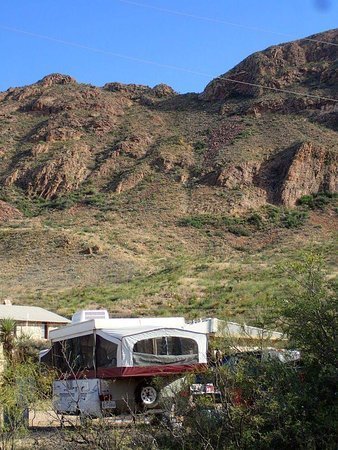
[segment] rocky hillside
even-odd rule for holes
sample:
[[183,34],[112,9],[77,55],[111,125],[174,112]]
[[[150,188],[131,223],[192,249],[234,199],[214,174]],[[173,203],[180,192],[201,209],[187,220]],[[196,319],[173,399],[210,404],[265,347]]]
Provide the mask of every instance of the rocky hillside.
[[[127,273],[131,276],[140,270],[153,268],[150,258],[161,256],[172,257],[180,250],[195,255],[214,245],[223,249],[238,246],[233,235],[221,236],[197,236],[179,225],[191,216],[231,217],[237,219],[272,204],[284,208],[294,208],[303,196],[324,192],[330,195],[337,191],[337,101],[329,100],[337,97],[337,48],[324,42],[338,43],[338,30],[332,30],[309,38],[273,47],[250,56],[229,72],[209,83],[202,94],[176,94],[170,86],[160,85],[154,87],[108,83],[101,88],[79,83],[68,75],[52,74],[32,85],[0,92],[0,221],[4,235],[0,242],[6,294],[17,293],[17,283],[33,292],[39,283],[57,291],[74,285],[74,280],[64,268],[71,263],[79,283],[89,283]],[[39,282],[39,264],[47,254],[52,258],[54,266]],[[106,255],[109,261],[89,262],[87,271],[83,266],[83,255]],[[261,88],[256,84],[312,95],[308,97]],[[26,250],[26,262],[20,262],[21,280],[17,277],[21,243]],[[28,278],[23,267],[33,261],[35,265]],[[86,236],[83,227],[92,228]],[[110,267],[120,267],[112,274]],[[236,84],[223,78],[240,81]],[[39,244],[34,240],[39,233]]]

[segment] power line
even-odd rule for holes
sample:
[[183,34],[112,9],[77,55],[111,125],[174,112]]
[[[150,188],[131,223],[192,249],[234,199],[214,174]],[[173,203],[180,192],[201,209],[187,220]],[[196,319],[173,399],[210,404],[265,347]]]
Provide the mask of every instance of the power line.
[[290,90],[267,86],[256,83],[247,82],[233,79],[228,77],[222,76],[215,77],[211,74],[177,66],[159,63],[151,60],[143,59],[102,49],[84,45],[74,42],[35,33],[15,28],[0,25],[0,29],[33,37],[73,47],[78,48],[97,53],[124,59],[144,64],[153,65],[159,67],[183,72],[204,77],[210,80],[214,80],[218,79],[234,83],[280,92],[288,94],[306,97],[335,102],[338,102],[338,100],[334,98],[321,96],[313,94],[309,94]]
[[[265,29],[257,27],[249,26],[220,19],[205,16],[201,16],[193,14],[175,10],[168,9],[146,4],[140,3],[130,0],[116,0],[123,3],[143,8],[151,9],[157,11],[174,15],[185,17],[193,18],[193,19],[215,23],[223,24],[235,27],[246,29],[253,31],[268,33],[277,35],[289,38],[293,40],[301,40],[292,35],[288,34]],[[332,42],[319,40],[314,38],[306,37],[308,38],[302,38],[302,40],[307,41],[338,47],[338,44]]]
[[132,56],[113,52],[111,51],[89,46],[74,42],[39,34],[16,28],[0,25],[0,29],[41,39],[69,46],[86,50],[96,53],[102,54],[115,57],[146,64],[153,65],[164,68],[195,74],[211,78],[208,74],[204,73],[200,73],[192,70],[180,67],[173,65],[164,64],[153,61]]

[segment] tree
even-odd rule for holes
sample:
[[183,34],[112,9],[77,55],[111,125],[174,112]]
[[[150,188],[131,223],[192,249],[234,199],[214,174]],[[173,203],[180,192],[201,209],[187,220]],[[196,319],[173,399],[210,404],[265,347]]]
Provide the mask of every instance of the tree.
[[8,363],[13,360],[13,356],[15,345],[15,335],[16,323],[13,319],[9,318],[4,318],[0,320],[0,342],[3,346],[4,355]]
[[5,318],[0,321],[0,342],[3,346],[6,363],[4,368],[0,375],[0,413],[2,417],[0,419],[0,449],[5,450],[12,450],[17,448],[18,439],[23,437],[27,434],[28,416],[28,408],[37,405],[41,400],[46,398],[46,391],[48,391],[50,384],[50,379],[41,373],[37,360],[37,351],[33,342],[23,335],[16,339],[15,334],[16,323],[13,319]]
[[302,381],[298,386],[293,398],[296,399],[294,406],[302,414],[301,418],[304,428],[308,428],[308,438],[314,448],[335,448],[337,437],[338,412],[337,403],[337,374],[338,370],[337,321],[338,313],[337,284],[328,277],[323,256],[317,253],[311,252],[302,255],[300,261],[294,262],[283,268],[283,273],[287,275],[291,281],[285,284],[284,296],[278,300],[277,312],[281,319],[291,347],[299,349],[301,353],[302,366],[300,370]]
[[288,337],[290,346],[297,348],[302,351],[303,358],[314,361],[325,366],[333,364],[337,366],[337,329],[338,303],[336,285],[330,281],[326,272],[324,260],[322,255],[311,252],[303,255],[300,261],[291,263],[287,266],[282,267],[282,275],[288,277],[290,281],[284,284],[284,296],[277,300],[277,315],[281,318],[284,330]]

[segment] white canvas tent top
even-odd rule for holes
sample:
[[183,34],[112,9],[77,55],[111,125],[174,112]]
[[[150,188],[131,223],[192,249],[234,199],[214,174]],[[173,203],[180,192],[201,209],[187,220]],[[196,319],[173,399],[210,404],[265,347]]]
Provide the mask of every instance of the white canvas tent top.
[[[153,376],[157,374],[169,374],[185,372],[207,364],[207,333],[189,330],[184,318],[179,317],[171,318],[103,319],[94,319],[79,321],[83,316],[77,314],[70,325],[54,330],[49,334],[53,345],[50,353],[42,355],[42,361],[52,354],[56,360],[66,359],[62,354],[66,352],[71,363],[81,360],[81,364],[75,368],[89,376],[101,377],[105,378],[131,376]],[[74,368],[70,371],[74,374]]]

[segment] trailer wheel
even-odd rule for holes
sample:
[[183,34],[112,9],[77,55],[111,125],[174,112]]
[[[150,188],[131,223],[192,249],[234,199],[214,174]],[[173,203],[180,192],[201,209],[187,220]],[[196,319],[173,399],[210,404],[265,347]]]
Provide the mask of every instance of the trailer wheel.
[[138,386],[135,393],[136,398],[136,402],[140,405],[145,408],[154,408],[158,403],[158,399],[159,395],[158,392],[154,386],[150,384],[145,383]]

